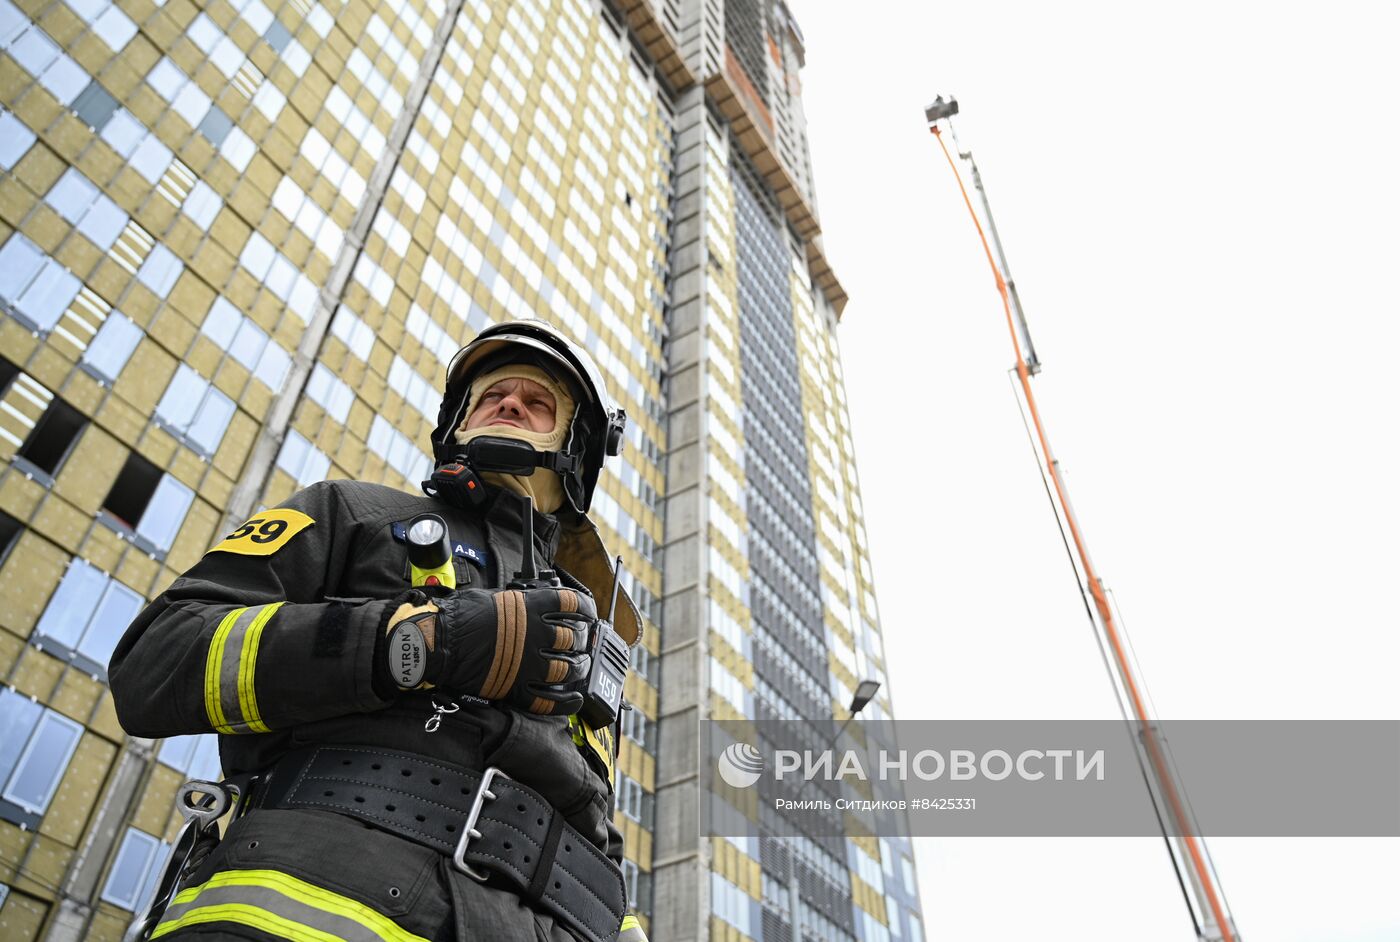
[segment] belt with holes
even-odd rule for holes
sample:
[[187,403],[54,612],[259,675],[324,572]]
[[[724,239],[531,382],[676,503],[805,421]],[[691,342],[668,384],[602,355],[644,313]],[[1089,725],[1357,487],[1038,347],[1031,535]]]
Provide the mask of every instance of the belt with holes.
[[259,782],[251,804],[256,808],[327,810],[346,815],[387,832],[451,856],[455,867],[474,879],[510,888],[590,942],[616,940],[625,910],[625,890],[621,870],[535,791],[510,779],[494,767],[478,773],[413,754],[368,747],[322,746],[296,750],[281,758]]

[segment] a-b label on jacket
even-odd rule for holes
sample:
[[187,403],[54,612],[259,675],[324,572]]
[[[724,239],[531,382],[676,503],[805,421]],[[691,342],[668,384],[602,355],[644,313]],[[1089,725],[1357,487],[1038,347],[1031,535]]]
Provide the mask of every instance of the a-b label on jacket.
[[286,545],[292,537],[316,521],[302,512],[290,509],[271,509],[257,514],[214,546],[209,552],[227,552],[245,555],[264,556],[273,554]]

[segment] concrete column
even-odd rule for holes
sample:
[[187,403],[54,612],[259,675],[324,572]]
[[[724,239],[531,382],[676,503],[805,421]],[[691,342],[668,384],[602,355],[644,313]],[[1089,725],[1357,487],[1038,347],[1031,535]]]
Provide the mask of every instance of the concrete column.
[[[653,866],[655,908],[652,936],[680,942],[705,939],[708,934],[708,846],[700,837],[699,731],[707,703],[704,581],[706,577],[703,414],[704,368],[703,332],[708,256],[705,241],[705,106],[703,92],[698,86],[683,94],[677,105],[676,164],[671,260],[672,303],[669,315],[668,373],[669,377],[665,571],[656,796],[656,824]],[[689,3],[688,32],[698,34],[702,3]]]

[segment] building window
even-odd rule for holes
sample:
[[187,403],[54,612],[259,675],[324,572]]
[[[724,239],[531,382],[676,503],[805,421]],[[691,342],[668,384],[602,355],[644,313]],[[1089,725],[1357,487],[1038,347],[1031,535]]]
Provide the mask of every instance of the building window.
[[[332,333],[341,340],[356,357],[367,362],[374,345],[376,337],[374,330],[350,310],[343,305],[338,308],[331,326]],[[428,321],[426,313],[415,304],[410,309],[407,323],[410,334],[420,339],[425,346],[429,345],[429,331],[435,329],[441,332],[440,328]],[[458,347],[452,343],[452,354]]]
[[629,909],[636,907],[636,888],[640,871],[638,865],[631,860],[625,859],[622,862],[622,871],[625,883],[627,896],[627,902]]
[[70,4],[73,10],[85,21],[93,27],[93,32],[97,35],[115,52],[120,52],[137,32],[137,26],[109,0],[88,0],[88,2],[74,3]]
[[917,892],[917,888],[914,869],[912,861],[907,857],[900,857],[903,884],[908,894],[912,897],[916,896]]
[[711,872],[711,899],[712,913],[747,935],[753,932],[752,924],[756,902],[742,890],[716,872]]
[[[210,106],[196,126],[197,130],[212,144],[216,147],[221,146],[234,127],[233,121],[219,106]],[[269,120],[273,120],[274,116],[269,116]]]
[[634,673],[652,683],[650,675],[651,663],[652,658],[650,652],[639,642],[630,651],[631,668]]
[[650,917],[652,906],[652,889],[651,874],[641,870],[632,860],[624,859],[622,863],[622,870],[625,882],[627,907],[632,911],[642,913]]
[[246,268],[253,278],[264,283],[268,290],[287,303],[287,309],[300,318],[302,323],[309,321],[314,310],[319,293],[311,279],[300,273],[287,256],[273,248],[272,243],[257,232],[252,232],[238,257],[238,263]]
[[435,423],[442,395],[433,384],[424,378],[400,356],[396,356],[389,369],[388,382],[390,387],[396,391],[426,419]]
[[150,132],[125,109],[119,109],[101,133],[101,137],[118,153],[127,159],[132,168],[153,185],[158,184],[174,160],[174,153],[159,140],[155,134]]
[[88,178],[75,168],[70,167],[53,185],[45,197],[45,202],[104,252],[110,249],[127,224],[128,216],[116,203],[102,193]]
[[74,559],[48,604],[35,630],[35,638],[43,643],[45,648],[74,662],[94,676],[105,678],[107,665],[119,639],[146,603],[141,595],[85,561]]
[[291,358],[279,344],[271,340],[265,332],[224,298],[220,297],[215,300],[200,330],[275,392],[280,391],[290,367]]
[[84,415],[61,399],[54,398],[16,455],[50,476],[54,475],[71,450],[87,421]]
[[250,236],[240,255],[239,261],[255,279],[265,284],[267,288],[288,304],[288,309],[304,323],[308,321],[317,301],[319,291],[307,276],[300,273],[295,265],[286,257],[274,249],[265,237],[255,231]]
[[744,716],[752,716],[751,695],[739,679],[720,663],[717,658],[711,656],[709,660],[710,672],[709,679],[712,692],[727,701]]
[[188,366],[180,364],[156,409],[157,415],[170,430],[205,455],[212,456],[217,450],[235,411],[234,402]]
[[155,885],[171,847],[137,828],[128,828],[101,893],[102,900],[132,912],[142,912],[155,889]]
[[322,364],[317,364],[310,377],[306,387],[306,394],[324,409],[327,415],[342,424],[346,421],[350,409],[355,397],[351,388]]
[[26,154],[36,139],[36,135],[18,118],[6,110],[0,109],[0,169],[8,171]]
[[95,132],[101,132],[106,126],[120,106],[116,99],[101,86],[97,81],[93,81],[80,93],[71,106],[74,113]]
[[643,791],[640,784],[624,774],[617,774],[617,807],[625,816],[640,821],[640,808]]
[[0,817],[27,827],[35,827],[46,811],[81,737],[82,727],[77,723],[43,706],[8,687],[0,687]]
[[234,41],[226,35],[222,29],[205,14],[200,13],[190,24],[186,32],[191,41],[200,48],[228,79],[233,79],[246,60],[246,56]]
[[[889,942],[890,936],[889,929],[872,914],[856,908],[857,915],[856,926],[859,938],[872,942]],[[809,925],[805,917],[810,914],[812,918],[812,922],[824,936],[826,932],[841,932],[841,930],[819,913],[809,908],[804,913],[804,926]],[[844,933],[840,934],[848,939],[850,937]]]
[[0,297],[8,301],[21,321],[31,328],[46,332],[51,330],[81,288],[81,282],[59,263],[50,258],[28,239],[16,232],[0,249]]
[[623,711],[621,724],[624,735],[649,753],[655,753],[656,727],[654,721],[650,720],[634,705],[632,709]]
[[[3,397],[0,401],[0,439],[4,440],[5,453],[12,454],[24,447],[33,437],[35,429],[54,401],[54,394],[26,373],[20,371],[10,363],[4,360],[0,374],[0,387],[3,391]],[[30,466],[25,470],[39,470]]]
[[292,36],[290,32],[280,21],[274,20],[263,34],[263,38],[274,51],[280,53],[285,49],[292,40]]
[[330,459],[294,429],[287,433],[275,463],[294,478],[299,486],[305,486],[325,479],[330,467]]
[[137,278],[158,297],[166,298],[185,267],[183,263],[164,245],[157,243],[153,248],[137,272]]
[[379,456],[392,468],[410,482],[422,481],[432,471],[432,462],[409,438],[395,429],[393,425],[381,415],[375,415],[367,441],[369,451]]
[[168,551],[193,501],[193,491],[160,470],[136,453],[131,453],[103,504],[107,517],[121,528],[133,532],[138,544],[149,551],[163,553]]
[[616,775],[616,807],[627,817],[639,823],[645,828],[649,829],[653,828],[654,810],[654,795],[645,791],[639,782],[622,773]]
[[245,170],[253,155],[257,150],[256,144],[240,128],[234,127],[220,146],[219,151],[232,166],[240,173]]
[[212,734],[173,737],[163,740],[157,756],[158,761],[194,779],[217,782],[222,777],[217,736]]
[[50,39],[40,27],[30,24],[24,14],[11,4],[6,4],[4,21],[0,25],[0,49],[5,49],[15,61],[34,76],[66,108],[89,81],[89,77],[80,65],[62,52],[59,46]]
[[207,231],[223,205],[222,201],[214,190],[202,181],[196,181],[191,188],[182,205],[182,209],[200,229]]
[[17,519],[7,513],[0,511],[0,565],[7,557],[9,552],[17,541],[25,526]]
[[139,342],[143,332],[133,321],[116,311],[111,311],[84,353],[81,361],[89,370],[108,382],[114,382],[120,374]]
[[[335,258],[344,240],[344,232],[291,177],[283,177],[272,195],[272,205],[306,236],[330,259]],[[269,285],[285,299],[288,288],[284,287],[280,290],[274,286],[275,276],[279,269],[289,273],[294,270],[289,261],[286,266],[274,265],[269,274]],[[263,86],[264,90],[276,91],[270,83]],[[254,97],[254,103],[258,104],[258,96]],[[276,116],[268,115],[269,122]]]

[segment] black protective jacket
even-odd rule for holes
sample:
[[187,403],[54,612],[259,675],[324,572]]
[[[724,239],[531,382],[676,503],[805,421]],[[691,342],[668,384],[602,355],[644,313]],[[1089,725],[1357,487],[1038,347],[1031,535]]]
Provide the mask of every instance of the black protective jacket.
[[[424,724],[448,698],[413,691],[388,701],[375,694],[373,679],[375,644],[399,595],[411,585],[404,526],[422,512],[436,513],[448,523],[458,587],[503,587],[521,564],[523,500],[495,488],[479,509],[465,510],[441,501],[367,483],[334,481],[315,484],[235,530],[140,614],[117,647],[108,673],[118,715],[128,733],[148,738],[218,731],[224,774],[234,776],[266,770],[288,751],[309,745],[340,744],[405,751],[477,771],[493,765],[540,793],[574,828],[620,865],[622,838],[612,822],[611,757],[576,741],[566,717],[533,715],[502,703],[464,703],[429,733]],[[402,929],[405,938],[569,939],[548,916],[534,912],[509,893],[477,884],[451,869],[440,854],[331,812],[259,810],[240,818],[192,883],[205,883],[221,872],[290,874],[298,884],[290,899],[316,901],[315,888],[328,888],[356,931],[378,918],[381,937]],[[213,932],[254,939],[278,934],[276,918],[261,928],[214,920],[181,926],[179,932]],[[534,514],[537,561],[553,561],[561,533],[554,517]],[[285,910],[287,901],[267,890]]]

